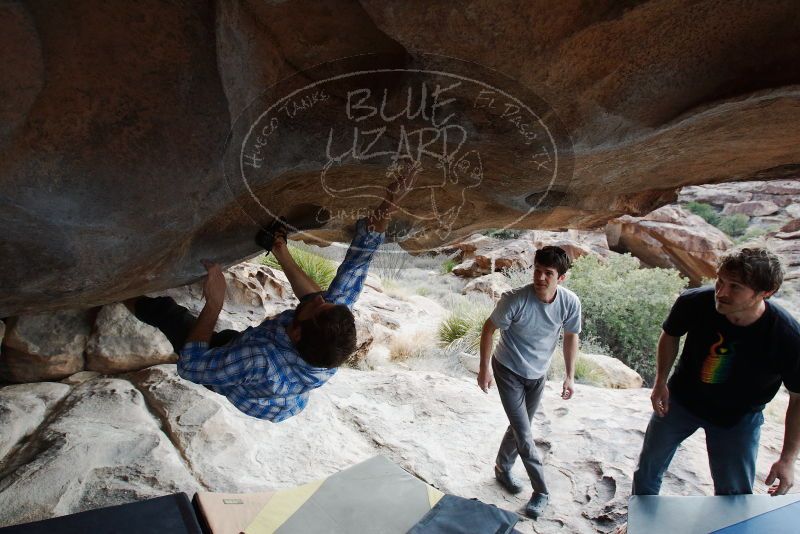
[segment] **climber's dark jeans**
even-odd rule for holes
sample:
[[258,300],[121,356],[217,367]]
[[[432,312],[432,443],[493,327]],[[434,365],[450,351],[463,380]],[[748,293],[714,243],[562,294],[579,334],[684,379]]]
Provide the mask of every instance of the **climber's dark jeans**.
[[[157,328],[162,331],[171,343],[176,353],[180,352],[196,322],[196,317],[189,312],[185,307],[178,305],[171,297],[159,297],[153,298],[143,296],[137,300],[135,308],[135,315],[139,320]],[[210,342],[210,347],[218,347],[226,344],[238,335],[239,331],[231,330],[223,330],[212,335]]]

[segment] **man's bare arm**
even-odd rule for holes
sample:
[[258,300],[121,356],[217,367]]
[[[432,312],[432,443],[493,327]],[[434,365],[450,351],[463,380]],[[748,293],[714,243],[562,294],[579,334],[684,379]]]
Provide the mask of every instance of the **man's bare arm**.
[[792,462],[796,461],[800,452],[800,393],[790,393],[790,399],[786,414],[784,443],[781,458]]
[[220,266],[218,264],[204,261],[203,263],[207,270],[207,275],[204,282],[204,290],[205,304],[193,328],[187,337],[187,342],[202,342],[209,343],[213,334],[217,319],[222,310],[226,291],[226,282]]
[[768,490],[771,495],[784,495],[793,485],[795,464],[800,452],[800,394],[790,392],[790,398],[785,420],[785,431],[782,451],[779,460],[773,464],[765,482],[770,486],[777,478],[780,482]]
[[296,297],[300,299],[308,294],[321,291],[319,285],[304,272],[294,260],[289,251],[285,239],[281,236],[277,236],[271,251],[275,258],[281,266],[289,282]]
[[669,409],[669,391],[667,386],[667,382],[670,372],[678,354],[680,338],[668,335],[663,329],[658,342],[657,353],[657,369],[656,378],[651,397],[651,403],[656,414],[662,417],[666,415]]
[[490,362],[492,353],[492,340],[496,327],[491,319],[487,319],[482,328],[480,342],[480,367],[478,377],[478,384],[484,392],[488,392],[488,389],[492,386],[493,380],[493,375]]
[[186,342],[202,342],[209,343],[213,334],[216,323],[222,307],[218,307],[212,306],[207,303],[203,308],[192,330],[187,338]]
[[565,363],[565,378],[562,390],[562,398],[566,400],[570,399],[574,392],[574,383],[575,363],[577,359],[579,344],[579,335],[575,333],[564,332],[563,347],[563,352]]

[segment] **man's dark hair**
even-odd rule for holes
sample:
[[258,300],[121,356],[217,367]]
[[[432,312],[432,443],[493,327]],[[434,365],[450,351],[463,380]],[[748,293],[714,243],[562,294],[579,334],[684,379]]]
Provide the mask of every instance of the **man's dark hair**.
[[560,276],[566,273],[571,267],[571,262],[566,252],[561,247],[555,246],[546,246],[536,251],[534,258],[534,263],[547,267],[556,269],[559,275]]
[[745,285],[757,292],[764,292],[776,291],[780,288],[784,275],[783,268],[779,258],[766,248],[757,248],[741,248],[730,251],[721,258],[718,265],[718,270],[736,276]]
[[300,330],[300,338],[297,344],[298,351],[303,359],[312,366],[324,368],[333,368],[341,366],[356,351],[357,345],[355,322],[354,316],[348,307],[344,305],[337,305],[319,313],[315,317],[299,322]]

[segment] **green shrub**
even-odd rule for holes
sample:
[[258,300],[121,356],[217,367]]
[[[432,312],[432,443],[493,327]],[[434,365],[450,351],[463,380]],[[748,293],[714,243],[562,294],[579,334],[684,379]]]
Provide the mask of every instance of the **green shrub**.
[[453,304],[451,313],[439,324],[438,335],[440,343],[445,346],[451,346],[458,343],[461,350],[475,354],[479,354],[481,332],[483,325],[494,309],[494,303],[488,299],[465,299]]
[[[579,353],[575,363],[574,378],[576,383],[597,386],[602,386],[603,382],[602,373],[597,369],[593,363],[585,359],[581,353]],[[563,381],[565,377],[565,365],[562,350],[558,350],[553,354],[553,359],[547,373],[547,380]]]
[[441,270],[443,274],[447,274],[451,273],[455,266],[459,264],[458,260],[451,258],[449,258],[443,262],[441,266]]
[[444,344],[450,344],[465,336],[471,328],[472,324],[470,320],[465,314],[451,313],[442,322],[439,327],[439,339]]
[[748,227],[746,231],[740,236],[734,239],[735,243],[738,245],[750,242],[756,242],[757,245],[764,245],[760,243],[767,234],[775,232],[779,229],[779,225],[770,225],[765,227],[757,226]]
[[590,362],[584,359],[579,355],[575,364],[575,381],[582,384],[599,385],[602,383],[601,375],[597,368]]
[[[289,244],[288,248],[292,257],[301,269],[324,290],[328,288],[336,274],[337,266],[334,262],[329,259],[298,247]],[[282,270],[280,265],[271,253],[262,259],[262,264],[272,268]]]
[[585,331],[583,331],[580,336],[580,352],[586,354],[592,354],[611,355],[611,349],[599,339],[593,335]]
[[267,254],[261,258],[260,263],[273,269],[282,270],[281,266],[272,254]]
[[518,238],[523,234],[524,230],[512,229],[490,229],[483,232],[482,231],[482,235],[502,240],[514,239]]
[[709,223],[716,226],[720,223],[720,217],[717,212],[711,205],[693,201],[685,204],[683,207],[689,211],[701,217]]
[[584,334],[593,338],[609,348],[612,354],[638,372],[648,385],[652,384],[655,374],[655,351],[662,324],[679,292],[685,287],[686,281],[680,277],[677,271],[657,268],[641,269],[637,260],[627,254],[610,257],[602,263],[595,256],[585,256],[575,261],[565,284],[580,297],[583,306]]
[[717,227],[722,231],[731,237],[736,238],[744,235],[749,225],[749,218],[743,214],[734,214],[732,215],[723,216],[719,221]]

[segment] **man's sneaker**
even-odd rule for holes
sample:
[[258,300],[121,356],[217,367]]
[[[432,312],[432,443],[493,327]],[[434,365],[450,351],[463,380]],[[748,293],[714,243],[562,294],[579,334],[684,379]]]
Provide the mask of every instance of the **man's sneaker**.
[[521,482],[517,479],[509,472],[502,470],[495,466],[495,476],[500,485],[512,494],[516,494],[522,491],[524,488]]
[[542,515],[547,506],[549,498],[549,495],[544,493],[534,493],[525,508],[525,514],[531,518],[536,519]]

